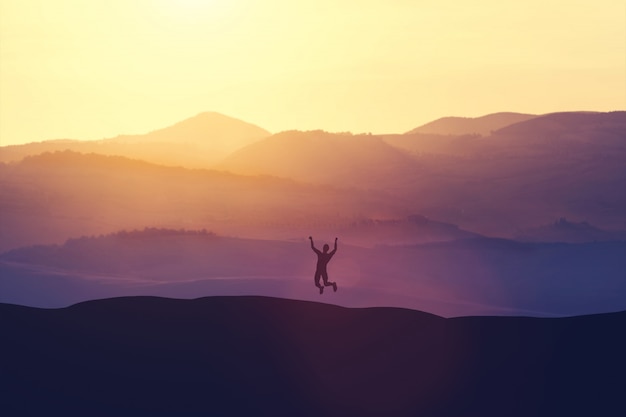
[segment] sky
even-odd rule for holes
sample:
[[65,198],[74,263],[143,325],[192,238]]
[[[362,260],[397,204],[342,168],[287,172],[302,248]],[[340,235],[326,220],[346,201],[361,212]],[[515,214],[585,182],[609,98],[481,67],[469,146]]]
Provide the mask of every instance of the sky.
[[203,0],[0,0],[0,146],[59,138],[98,139],[124,134],[144,133],[167,126],[205,111],[216,111],[257,125],[273,132],[292,129],[386,133],[401,133],[443,116],[475,117],[501,111],[540,114],[559,111],[605,111],[626,109],[626,3],[622,0],[529,0],[521,1],[481,0]]

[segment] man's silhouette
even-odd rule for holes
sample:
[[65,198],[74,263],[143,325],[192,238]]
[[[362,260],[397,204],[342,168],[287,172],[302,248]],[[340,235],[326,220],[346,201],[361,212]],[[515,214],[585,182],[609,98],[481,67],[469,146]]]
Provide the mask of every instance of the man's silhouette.
[[[329,248],[329,244],[324,244],[322,252],[315,248],[313,241],[313,237],[309,236],[310,241],[312,250],[317,254],[318,258],[316,270],[314,280],[315,286],[319,288],[320,294],[322,294],[325,286],[333,286],[333,289],[336,293],[337,289],[337,284],[334,282],[329,282],[328,280],[327,265],[330,260],[337,251],[337,238],[335,238],[334,247],[333,251],[328,252]],[[320,277],[323,278],[324,287],[320,283]]]

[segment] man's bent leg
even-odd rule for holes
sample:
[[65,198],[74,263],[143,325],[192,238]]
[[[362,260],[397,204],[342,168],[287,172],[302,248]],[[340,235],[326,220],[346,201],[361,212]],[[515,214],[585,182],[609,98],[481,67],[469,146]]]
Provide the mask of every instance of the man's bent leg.
[[320,271],[316,271],[314,278],[314,280],[315,286],[319,288],[321,295],[323,292],[323,288],[324,288],[321,284],[320,286],[320,281],[321,275],[322,275]]
[[334,291],[336,292],[337,290],[337,286],[335,282],[329,282],[328,280],[328,276],[327,272],[322,272],[323,282],[324,282],[324,286],[332,286]]

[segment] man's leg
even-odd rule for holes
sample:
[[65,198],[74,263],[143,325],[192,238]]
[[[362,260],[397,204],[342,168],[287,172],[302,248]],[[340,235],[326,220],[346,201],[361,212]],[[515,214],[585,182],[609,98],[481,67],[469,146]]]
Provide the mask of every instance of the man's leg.
[[337,286],[335,282],[329,282],[328,279],[328,275],[326,271],[325,270],[322,274],[324,285],[325,286],[333,286],[333,290],[336,292],[337,290]]
[[324,287],[321,285],[320,284],[321,271],[316,271],[314,278],[315,286],[319,288],[320,292],[321,295],[323,292]]

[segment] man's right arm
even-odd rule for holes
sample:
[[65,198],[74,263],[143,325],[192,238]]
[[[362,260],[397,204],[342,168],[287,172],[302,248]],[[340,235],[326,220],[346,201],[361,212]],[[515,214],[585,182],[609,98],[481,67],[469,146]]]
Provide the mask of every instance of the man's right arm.
[[320,253],[319,250],[317,250],[314,246],[313,238],[310,235],[309,238],[312,250],[317,253]]

